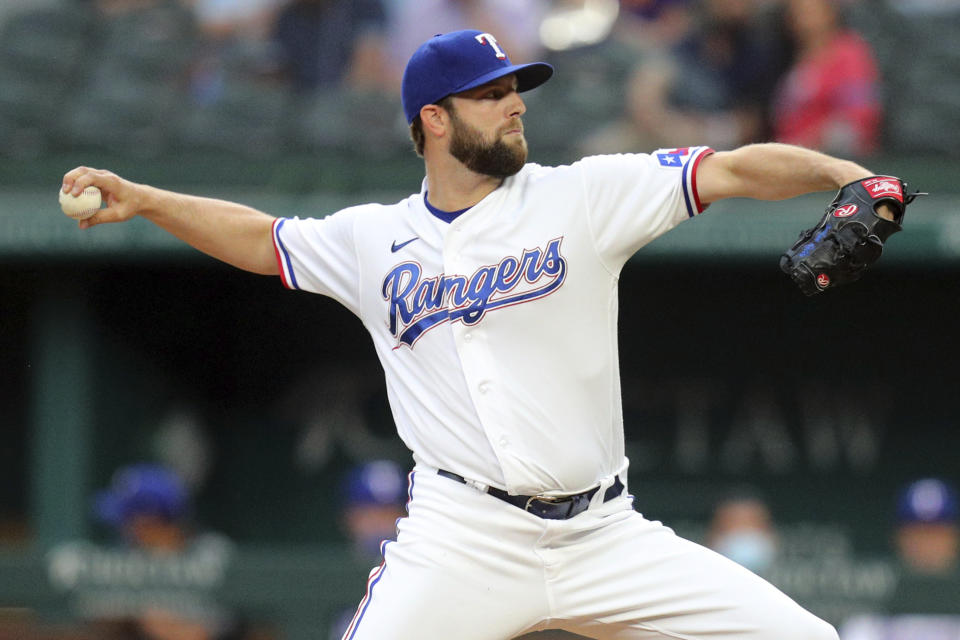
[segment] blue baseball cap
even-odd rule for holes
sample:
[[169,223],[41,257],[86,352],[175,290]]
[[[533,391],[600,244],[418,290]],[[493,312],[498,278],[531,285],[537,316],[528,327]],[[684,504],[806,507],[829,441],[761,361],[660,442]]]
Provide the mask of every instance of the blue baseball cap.
[[897,506],[897,517],[900,522],[909,523],[951,523],[958,521],[958,500],[956,492],[947,484],[940,479],[932,478],[924,478],[909,484],[900,494]]
[[99,519],[106,524],[116,527],[123,526],[129,519],[138,515],[150,515],[173,521],[186,514],[188,503],[188,497],[186,489],[179,477],[172,471],[160,465],[148,464],[137,464],[122,468],[115,473],[109,488],[97,494],[94,499],[94,510]]
[[401,506],[406,502],[407,482],[406,474],[397,463],[387,460],[375,460],[353,467],[345,476],[342,487],[342,500],[346,506]]
[[412,123],[423,106],[435,103],[450,95],[476,87],[506,75],[516,74],[520,93],[532,89],[546,82],[553,75],[553,66],[542,62],[513,65],[495,38],[491,34],[476,30],[463,30],[444,34],[438,34],[420,46],[408,61],[402,80],[402,103],[408,123]]

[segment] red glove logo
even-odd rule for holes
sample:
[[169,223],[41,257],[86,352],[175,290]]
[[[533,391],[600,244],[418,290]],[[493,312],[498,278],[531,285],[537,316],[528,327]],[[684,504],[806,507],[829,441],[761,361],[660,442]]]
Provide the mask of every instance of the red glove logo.
[[861,183],[874,200],[883,197],[892,197],[902,203],[903,201],[903,195],[901,185],[899,181],[895,179],[882,177],[865,180]]
[[851,203],[837,208],[833,215],[836,217],[845,218],[853,215],[857,212],[858,208],[856,204]]

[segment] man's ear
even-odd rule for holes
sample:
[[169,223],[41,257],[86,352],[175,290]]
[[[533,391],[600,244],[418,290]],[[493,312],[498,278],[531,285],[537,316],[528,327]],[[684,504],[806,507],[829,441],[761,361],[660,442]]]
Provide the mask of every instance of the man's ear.
[[448,115],[442,107],[434,104],[429,104],[421,108],[420,115],[424,131],[429,133],[436,137],[442,137],[445,135],[449,121]]

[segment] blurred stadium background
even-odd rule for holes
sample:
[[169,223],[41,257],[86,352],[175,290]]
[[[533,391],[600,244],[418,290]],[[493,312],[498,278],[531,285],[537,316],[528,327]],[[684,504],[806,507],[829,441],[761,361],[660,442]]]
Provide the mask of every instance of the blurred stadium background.
[[[351,203],[396,200],[419,188],[423,167],[411,152],[397,96],[389,82],[360,88],[337,82],[305,93],[258,69],[249,48],[214,45],[188,3],[165,1],[4,0],[0,7],[0,262],[0,407],[0,638],[93,638],[77,610],[76,574],[101,571],[103,580],[133,569],[79,554],[67,570],[53,560],[76,540],[108,546],[111,534],[92,516],[91,498],[124,464],[159,461],[180,472],[191,492],[193,524],[230,538],[236,550],[207,586],[214,597],[253,621],[245,638],[324,638],[330,621],[362,597],[369,562],[347,552],[336,487],[345,471],[366,460],[387,459],[409,466],[407,453],[394,433],[375,356],[355,318],[329,300],[283,291],[278,281],[235,271],[182,246],[143,221],[80,232],[58,212],[54,194],[63,173],[78,164],[103,167],[140,182],[244,202],[276,215],[323,216]],[[960,44],[960,2],[867,0],[843,3],[849,20],[875,49],[882,80],[883,119],[879,151],[858,159],[878,171],[899,175],[932,195],[915,203],[879,266],[849,289],[806,300],[777,268],[778,255],[821,213],[829,194],[781,203],[724,202],[640,252],[625,269],[621,297],[621,363],[631,487],[639,511],[703,541],[714,509],[732,492],[748,491],[767,502],[779,535],[779,556],[766,575],[802,603],[839,626],[858,614],[924,610],[926,603],[896,598],[904,576],[893,545],[898,490],[920,476],[960,482],[956,384],[960,346],[953,332],[960,275]],[[592,7],[600,27],[540,52],[559,69],[554,81],[527,97],[531,160],[546,164],[575,161],[591,134],[622,116],[632,54],[610,35],[618,3],[545,2],[544,17]],[[932,613],[960,613],[960,582],[955,571],[938,587],[954,604]],[[212,50],[217,51],[212,100],[195,85]]]

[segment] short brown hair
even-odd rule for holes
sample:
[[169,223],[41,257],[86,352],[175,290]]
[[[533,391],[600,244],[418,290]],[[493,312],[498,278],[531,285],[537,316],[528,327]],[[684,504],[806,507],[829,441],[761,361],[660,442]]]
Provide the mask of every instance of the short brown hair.
[[[423,157],[425,145],[425,137],[421,118],[418,114],[410,124],[410,137],[413,142],[415,151],[418,156]],[[451,112],[454,110],[452,96],[447,96],[433,103]]]

